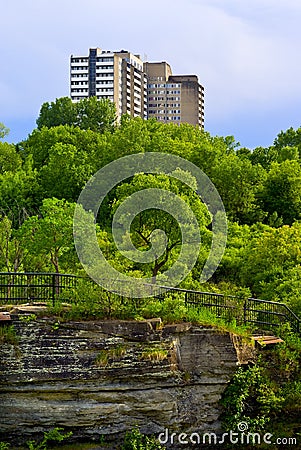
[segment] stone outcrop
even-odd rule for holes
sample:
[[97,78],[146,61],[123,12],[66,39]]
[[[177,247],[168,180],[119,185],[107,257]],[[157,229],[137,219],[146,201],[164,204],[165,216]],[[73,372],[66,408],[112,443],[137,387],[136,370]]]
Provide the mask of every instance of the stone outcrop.
[[12,314],[12,320],[18,339],[16,343],[5,343],[1,345],[0,376],[1,403],[0,416],[0,440],[22,443],[54,427],[62,427],[67,431],[72,430],[74,439],[98,439],[102,434],[109,439],[118,439],[126,430],[138,424],[142,432],[156,434],[167,428],[172,431],[189,433],[193,431],[204,432],[220,430],[219,416],[221,412],[219,404],[220,397],[237,366],[238,358],[230,334],[212,329],[196,327],[186,323],[167,326],[162,326],[160,319],[144,321],[105,321],[60,323],[50,318],[34,318]]

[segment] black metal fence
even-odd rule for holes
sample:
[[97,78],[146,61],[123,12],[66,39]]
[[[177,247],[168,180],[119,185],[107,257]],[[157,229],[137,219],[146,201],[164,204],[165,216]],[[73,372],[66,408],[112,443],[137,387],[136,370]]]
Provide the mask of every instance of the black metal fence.
[[53,306],[58,296],[63,301],[63,293],[75,287],[78,279],[78,277],[74,275],[51,273],[29,273],[7,272],[2,272],[0,275],[0,304],[18,304],[26,302],[47,302],[52,301]]
[[218,317],[231,320],[236,319],[238,324],[246,324],[250,323],[263,328],[279,327],[286,323],[289,323],[293,332],[301,333],[301,320],[287,305],[283,303],[251,298],[242,298],[220,294],[191,291],[187,291],[185,297],[185,302],[187,306],[198,308],[206,308]]
[[[156,296],[162,300],[167,295],[178,295],[181,293],[187,306],[199,309],[206,309],[216,316],[230,321],[234,319],[240,324],[246,324],[250,323],[263,328],[279,327],[288,322],[294,332],[301,333],[301,319],[286,305],[282,303],[262,300],[253,298],[243,298],[221,294],[204,292],[162,286],[156,289]],[[0,304],[18,304],[26,302],[47,302],[51,301],[54,306],[57,299],[61,301],[68,299],[70,290],[75,288],[80,277],[68,274],[46,273],[31,273],[3,272],[0,275]],[[87,283],[93,280],[87,279]]]
[[266,301],[259,299],[249,298],[244,301],[244,323],[253,323],[262,326],[263,328],[267,326],[279,327],[285,323],[289,323],[293,331],[300,333],[301,331],[301,320],[286,304],[278,302]]

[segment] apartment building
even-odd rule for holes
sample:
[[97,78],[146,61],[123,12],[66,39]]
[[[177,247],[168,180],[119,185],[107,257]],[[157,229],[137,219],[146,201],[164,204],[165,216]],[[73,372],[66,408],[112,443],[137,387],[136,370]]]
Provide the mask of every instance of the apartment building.
[[170,65],[166,62],[142,62],[141,57],[124,50],[116,52],[106,51],[97,48],[90,48],[88,56],[71,56],[70,63],[70,97],[75,102],[87,97],[94,96],[98,98],[107,98],[115,103],[118,117],[125,113],[134,117],[139,116],[145,119],[153,117],[164,123],[187,123],[204,127],[204,87],[199,84],[197,75],[173,75]]
[[143,63],[139,56],[123,50],[119,52],[104,51],[99,48],[90,48],[88,56],[75,56],[71,55],[70,62],[70,93],[71,99],[75,102],[88,97],[95,96],[99,99],[103,98],[107,98],[115,103],[118,117],[124,114],[128,114],[132,116],[140,116],[145,119],[147,118],[147,81],[145,73],[143,71]]
[[170,65],[165,62],[154,63],[146,62],[143,67],[148,79],[148,118],[154,117],[158,120],[167,123],[187,123],[204,127],[204,88],[199,84],[197,75],[172,75],[172,71]]

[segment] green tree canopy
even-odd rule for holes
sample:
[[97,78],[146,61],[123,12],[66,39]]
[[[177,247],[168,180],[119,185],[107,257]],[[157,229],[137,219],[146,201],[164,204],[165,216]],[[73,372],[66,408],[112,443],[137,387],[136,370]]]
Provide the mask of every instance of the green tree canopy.
[[42,106],[40,110],[39,116],[36,122],[39,130],[45,127],[50,128],[62,125],[76,126],[85,130],[90,130],[98,132],[112,131],[113,130],[116,118],[116,109],[114,103],[107,99],[98,100],[96,97],[92,97],[80,100],[79,102],[75,103],[68,97],[62,97],[53,102],[45,102]]
[[31,257],[24,262],[24,269],[29,271],[33,270],[38,271],[45,270],[54,271],[58,273],[65,267],[74,268],[75,254],[73,239],[73,217],[75,205],[63,200],[49,199],[44,199],[38,215],[29,217],[23,224],[18,231],[17,236],[23,243]]
[[301,219],[301,168],[299,162],[295,160],[286,160],[281,163],[273,163],[269,172],[266,180],[263,184],[261,195],[262,209],[270,215],[277,213],[277,217],[282,218],[284,224],[291,224],[296,220]]
[[8,135],[10,130],[6,127],[5,126],[4,124],[0,122],[0,139],[4,138],[7,134]]
[[[131,223],[129,239],[140,252],[153,250],[153,257],[151,262],[147,263],[137,263],[132,267],[154,277],[166,270],[172,263],[176,261],[183,244],[181,230],[177,221],[173,216],[163,208],[172,211],[174,206],[168,203],[171,201],[165,192],[173,192],[185,202],[191,209],[197,221],[202,238],[203,250],[202,255],[209,250],[211,240],[210,233],[206,228],[211,221],[210,216],[206,207],[195,192],[185,184],[171,177],[165,175],[137,174],[133,178],[129,183],[125,183],[116,189],[116,198],[112,213],[116,213],[117,208],[132,195],[138,192],[142,192],[146,189],[158,189],[160,193],[156,192],[156,205],[150,208],[145,206],[143,194],[139,203],[139,198],[135,197],[134,209],[137,207],[143,209],[136,214]],[[194,234],[190,224],[189,218],[183,210],[181,217],[181,222],[185,231],[186,238],[189,242],[187,249],[189,252],[189,245],[195,246],[197,244],[188,240],[193,238]],[[156,238],[158,245],[160,239],[157,233],[158,229],[165,233],[165,249],[162,253],[156,249]],[[133,250],[128,245],[126,230],[122,230],[124,238],[124,251],[131,260]],[[126,217],[131,209],[130,207],[121,214],[118,226],[122,229],[123,225],[127,220]],[[184,179],[191,175],[183,172]]]

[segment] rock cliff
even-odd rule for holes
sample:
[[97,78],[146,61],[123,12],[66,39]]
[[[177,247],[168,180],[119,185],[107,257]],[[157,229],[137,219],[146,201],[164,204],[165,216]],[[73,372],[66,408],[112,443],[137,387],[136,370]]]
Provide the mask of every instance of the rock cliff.
[[1,405],[0,414],[0,439],[20,444],[54,427],[62,427],[67,431],[72,430],[75,439],[98,439],[102,434],[109,439],[117,439],[129,428],[138,425],[142,432],[158,434],[167,428],[172,431],[189,433],[194,431],[205,432],[220,430],[219,416],[221,412],[219,404],[220,397],[237,366],[238,358],[230,333],[195,326],[185,323],[163,327],[159,319],[144,321],[104,321],[59,323],[50,318],[37,318],[30,320],[15,314],[12,321],[19,341],[14,344],[4,343],[1,347],[0,372]]

